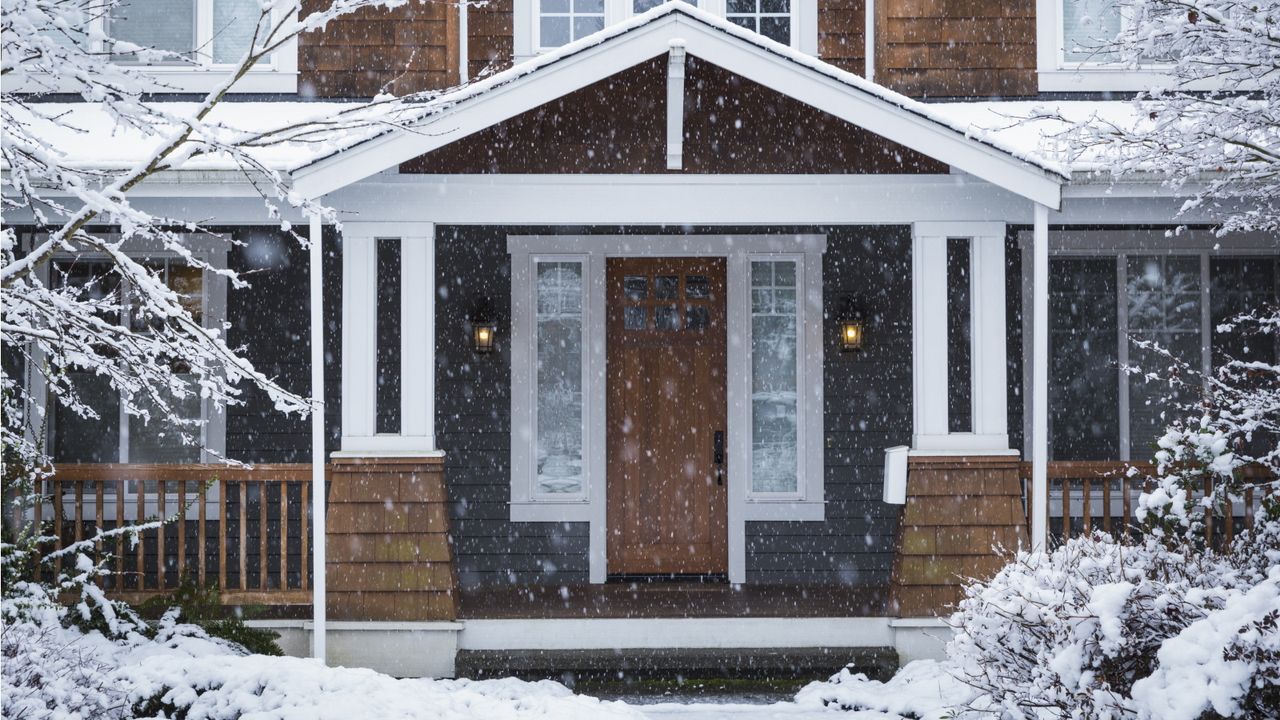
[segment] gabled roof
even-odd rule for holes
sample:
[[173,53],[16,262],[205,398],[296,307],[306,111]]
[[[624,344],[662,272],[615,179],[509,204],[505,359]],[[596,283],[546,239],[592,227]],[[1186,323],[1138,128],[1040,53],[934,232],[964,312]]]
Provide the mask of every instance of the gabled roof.
[[1061,186],[1070,176],[1066,168],[992,136],[976,137],[969,134],[969,124],[950,119],[945,112],[897,93],[679,1],[672,1],[570,44],[424,102],[412,128],[397,128],[352,141],[293,170],[295,190],[308,197],[321,196],[496,124],[666,53],[677,42],[694,56],[1017,194],[1056,209],[1060,206]]

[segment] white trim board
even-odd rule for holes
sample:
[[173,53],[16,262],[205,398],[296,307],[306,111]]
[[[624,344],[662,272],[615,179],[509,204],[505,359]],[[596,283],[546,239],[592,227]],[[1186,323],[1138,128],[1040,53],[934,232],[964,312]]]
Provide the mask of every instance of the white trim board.
[[[664,256],[726,257],[727,261],[727,334],[730,339],[727,372],[728,468],[752,468],[750,380],[751,356],[731,338],[745,338],[744,347],[750,348],[750,261],[759,257],[796,261],[802,301],[797,303],[798,348],[797,387],[805,390],[799,398],[798,485],[796,493],[751,495],[749,474],[730,473],[728,483],[728,580],[737,583],[746,581],[746,522],[764,520],[820,521],[824,518],[823,385],[806,379],[822,376],[822,256],[826,248],[825,235],[748,234],[740,235],[548,235],[508,237],[508,251],[512,254],[511,379],[512,388],[511,519],[518,522],[589,522],[589,576],[592,583],[604,582],[607,576],[606,387],[596,379],[606,377],[605,276],[607,257]],[[583,375],[583,486],[580,493],[567,499],[536,497],[533,491],[535,387],[534,368],[533,263],[546,259],[582,262],[585,266],[583,322],[584,352]]]
[[607,30],[594,43],[573,43],[521,74],[470,91],[408,131],[390,132],[294,171],[295,189],[309,198],[323,195],[431,151],[669,52],[673,40],[681,41],[692,55],[1015,193],[1057,210],[1065,178],[969,136],[925,114],[904,97],[898,105],[849,79],[841,71],[818,60],[795,55],[767,39],[746,40],[711,15],[670,2],[612,33]]

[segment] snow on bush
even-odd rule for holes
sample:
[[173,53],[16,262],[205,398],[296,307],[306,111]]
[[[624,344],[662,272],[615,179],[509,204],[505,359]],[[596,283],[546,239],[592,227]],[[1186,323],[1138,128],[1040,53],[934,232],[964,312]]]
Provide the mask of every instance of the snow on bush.
[[852,672],[846,667],[828,681],[812,683],[801,689],[795,698],[799,706],[818,706],[849,711],[872,711],[925,720],[939,720],[952,717],[953,709],[972,703],[977,697],[976,691],[956,678],[949,665],[931,660],[919,660],[904,666],[887,682],[872,681],[863,674]]
[[451,720],[501,720],[531,718],[582,720],[638,719],[639,715],[623,705],[575,695],[562,685],[548,681],[530,683],[512,679],[489,681],[400,680],[368,670],[326,667],[314,660],[251,655],[232,643],[211,637],[196,626],[177,623],[170,612],[151,635],[144,627],[134,627],[110,638],[97,630],[86,632],[68,623],[74,618],[37,585],[23,584],[4,600],[4,625],[0,633],[3,684],[0,688],[0,715],[8,720],[122,720],[126,718],[238,718],[247,716],[317,720],[376,718]]

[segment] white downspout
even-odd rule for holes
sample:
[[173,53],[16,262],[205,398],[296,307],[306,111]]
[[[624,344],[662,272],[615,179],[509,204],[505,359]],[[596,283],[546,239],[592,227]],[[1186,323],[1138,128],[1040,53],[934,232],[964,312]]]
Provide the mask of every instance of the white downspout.
[[321,219],[317,213],[310,218],[309,268],[312,414],[312,493],[313,603],[312,657],[326,663],[326,526],[324,368],[323,283],[322,227]]
[[458,12],[459,32],[458,48],[459,56],[459,84],[466,84],[469,78],[468,59],[469,50],[468,43],[468,0],[460,0]]
[[874,81],[875,69],[875,0],[865,0],[864,55],[864,78],[870,81]]
[[1030,539],[1033,549],[1044,550],[1047,546],[1047,506],[1048,502],[1047,471],[1048,440],[1047,436],[1048,416],[1048,299],[1049,261],[1048,208],[1043,204],[1034,203],[1032,305],[1033,309],[1032,376],[1032,441],[1031,516]]

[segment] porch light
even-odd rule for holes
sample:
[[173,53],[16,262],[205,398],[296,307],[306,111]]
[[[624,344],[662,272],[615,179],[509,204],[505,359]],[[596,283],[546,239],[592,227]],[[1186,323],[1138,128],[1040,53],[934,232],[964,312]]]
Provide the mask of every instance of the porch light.
[[853,298],[844,298],[839,318],[840,336],[840,344],[842,352],[848,352],[861,350],[865,339],[866,325],[863,313],[857,308]]
[[472,322],[473,328],[473,344],[475,352],[483,354],[491,353],[494,348],[495,338],[497,329],[495,321],[483,321],[477,320]]

